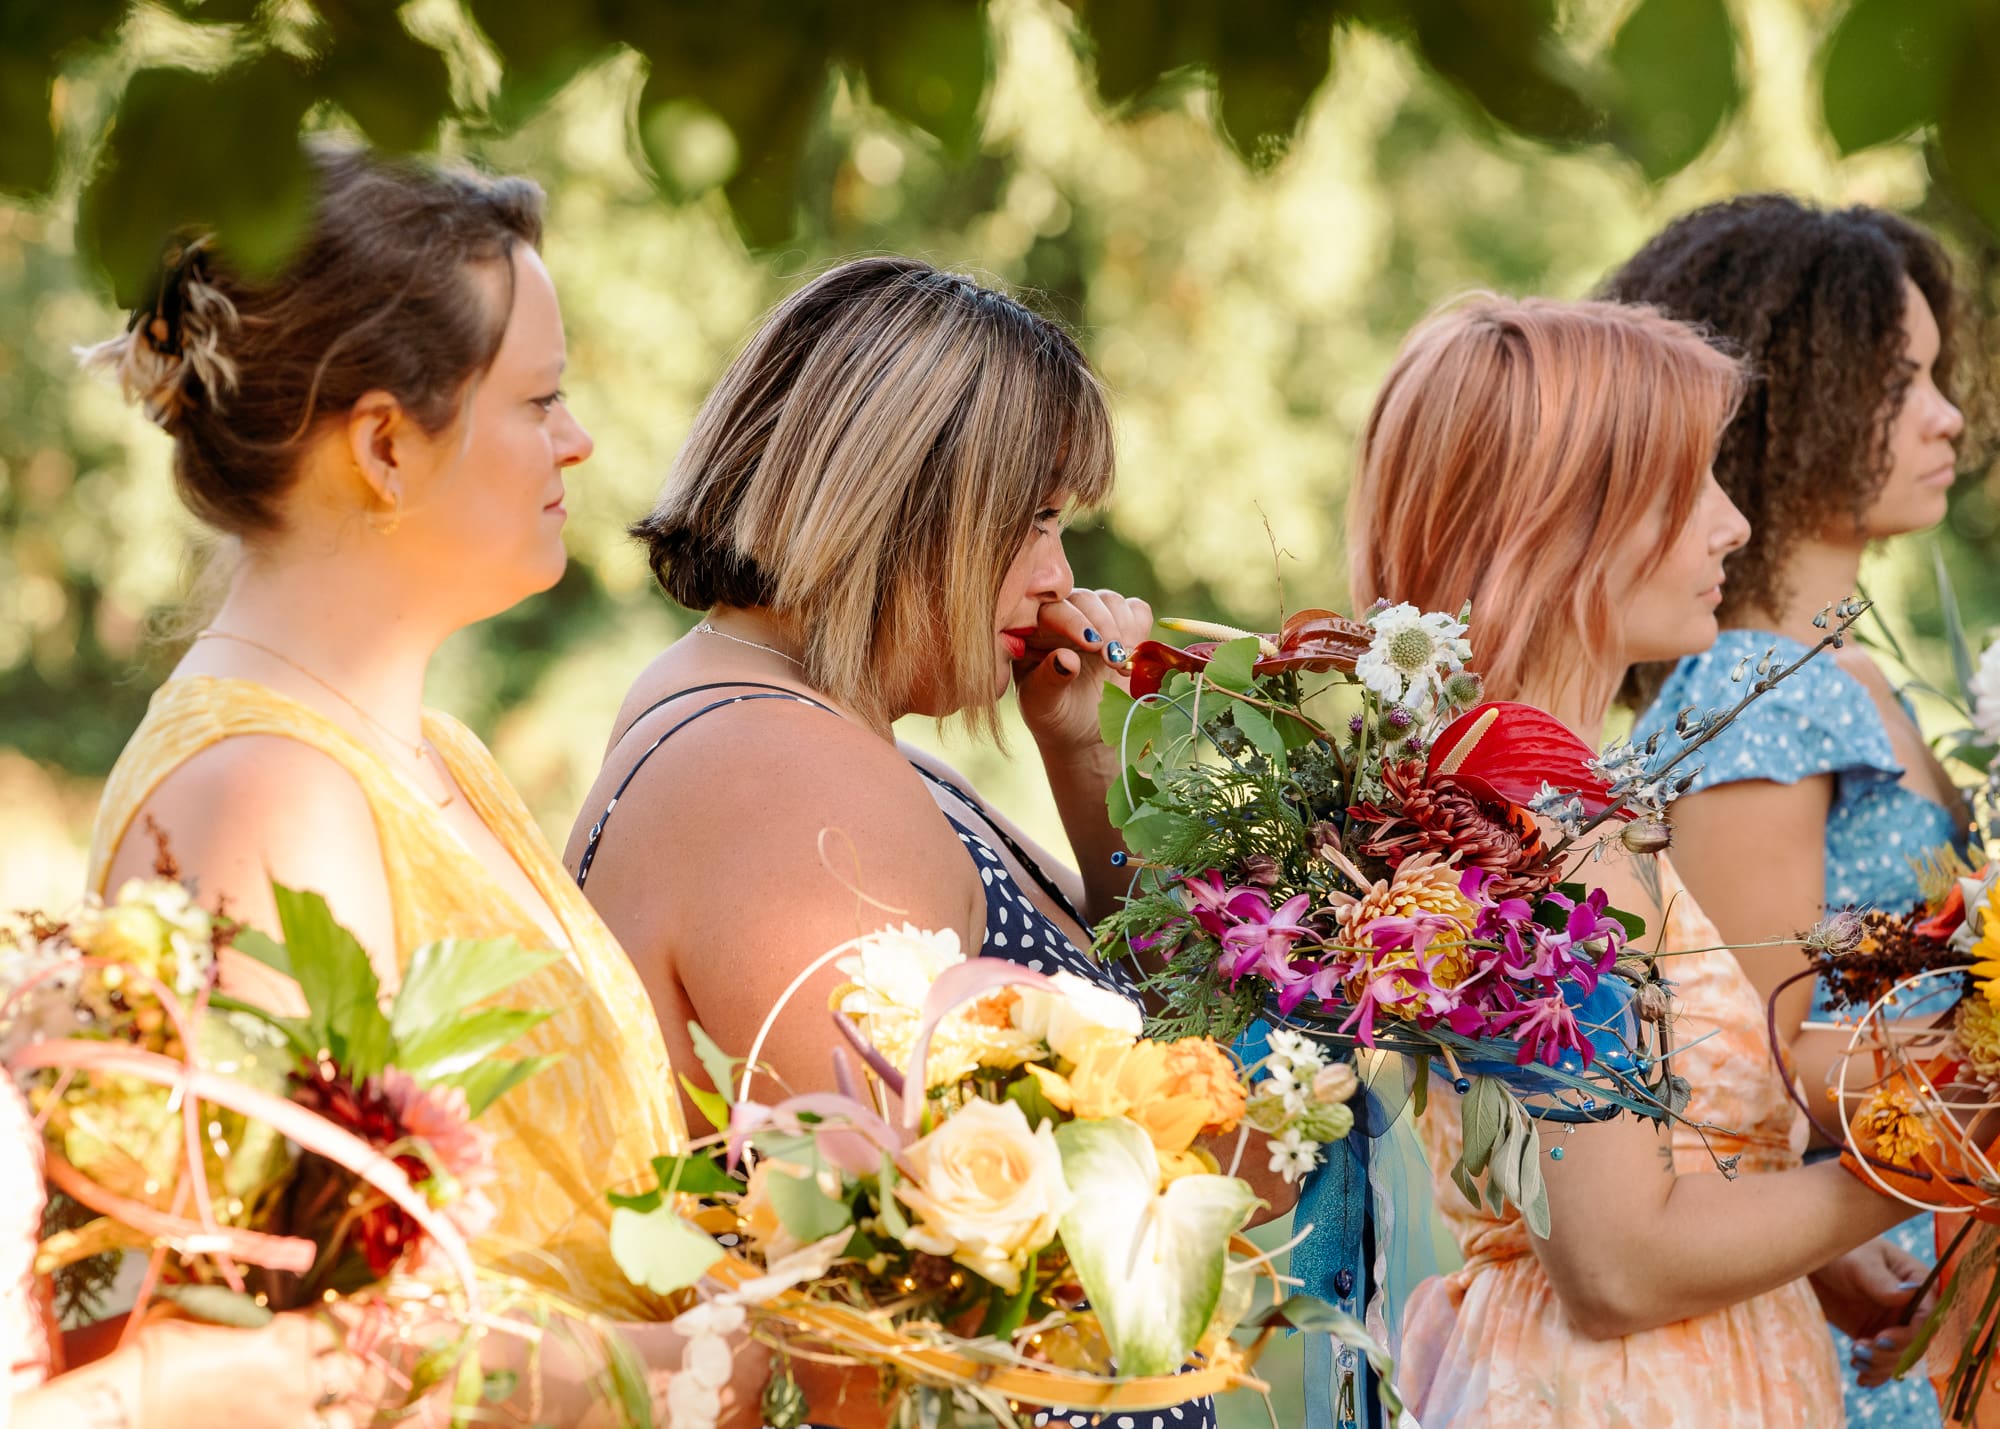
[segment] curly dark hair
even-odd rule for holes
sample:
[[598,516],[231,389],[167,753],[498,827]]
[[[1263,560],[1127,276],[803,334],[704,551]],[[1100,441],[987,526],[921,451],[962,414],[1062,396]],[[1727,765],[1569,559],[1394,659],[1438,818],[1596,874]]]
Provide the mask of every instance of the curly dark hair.
[[[1730,559],[1720,619],[1782,605],[1784,559],[1797,539],[1845,513],[1859,523],[1889,474],[1891,427],[1911,377],[1903,363],[1905,277],[1923,293],[1938,324],[1942,345],[1933,371],[1940,390],[1959,401],[1963,312],[1948,255],[1932,233],[1894,214],[1861,205],[1828,212],[1784,194],[1759,194],[1706,206],[1675,220],[1604,281],[1599,295],[1614,301],[1645,304],[1695,325],[1748,363],[1751,379],[1735,418],[1724,432],[1714,465],[1717,479],[1752,525],[1750,542]],[[1640,678],[1629,692],[1650,695],[1659,681]]]

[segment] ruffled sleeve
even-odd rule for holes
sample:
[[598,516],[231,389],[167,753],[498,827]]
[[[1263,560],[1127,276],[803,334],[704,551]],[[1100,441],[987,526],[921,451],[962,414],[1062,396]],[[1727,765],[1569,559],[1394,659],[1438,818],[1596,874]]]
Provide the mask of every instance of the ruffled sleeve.
[[[1751,704],[1733,723],[1695,752],[1690,762],[1699,768],[1689,793],[1747,779],[1791,784],[1816,775],[1833,773],[1842,787],[1898,780],[1903,776],[1879,714],[1868,692],[1829,656],[1821,655]],[[1766,652],[1776,647],[1775,663],[1790,664],[1806,652],[1804,645],[1768,631],[1725,630],[1711,650],[1681,660],[1635,728],[1635,740],[1663,731],[1662,750],[1678,750],[1682,744],[1673,731],[1676,717],[1686,707],[1718,714],[1737,702],[1749,687]],[[1739,666],[1745,674],[1742,683],[1730,679]]]

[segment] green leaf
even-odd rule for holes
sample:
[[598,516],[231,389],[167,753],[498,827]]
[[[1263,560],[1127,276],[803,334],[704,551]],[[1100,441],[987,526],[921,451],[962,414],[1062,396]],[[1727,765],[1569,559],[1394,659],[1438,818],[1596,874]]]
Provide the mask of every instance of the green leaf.
[[1009,1085],[1005,1094],[1006,1099],[1019,1105],[1031,1130],[1037,1128],[1044,1121],[1057,1126],[1064,1119],[1062,1114],[1046,1096],[1038,1079],[1031,1076],[1024,1076]]
[[871,19],[858,48],[859,65],[868,82],[869,96],[887,111],[937,137],[950,155],[962,158],[970,154],[980,135],[982,106],[993,68],[985,7],[948,0],[902,0],[899,4],[864,7],[851,13]]
[[774,1165],[769,1170],[764,1183],[773,1209],[787,1233],[803,1244],[821,1240],[853,1222],[850,1205],[825,1194],[814,1175],[795,1175]]
[[[1137,703],[1129,693],[1116,684],[1107,681],[1101,693],[1098,714],[1098,726],[1102,742],[1114,750],[1120,750],[1124,739],[1127,715]],[[1132,758],[1137,756],[1137,748],[1129,752]]]
[[877,1194],[878,1216],[885,1230],[900,1243],[908,1233],[910,1228],[907,1218],[892,1191],[900,1176],[890,1152],[884,1151],[878,1178]]
[[492,1104],[514,1087],[562,1059],[563,1054],[555,1053],[512,1059],[488,1059],[452,1075],[437,1079],[440,1084],[460,1087],[466,1092],[469,1116],[476,1119]]
[[245,926],[237,930],[230,943],[232,949],[278,972],[296,982],[287,948],[256,929]]
[[352,934],[336,922],[321,894],[293,890],[273,883],[273,894],[291,966],[308,1007],[308,1027],[341,1067],[357,1081],[378,1074],[387,1063],[392,1038],[389,1023],[379,1007],[379,983],[366,952]]
[[1268,714],[1259,707],[1238,701],[1233,703],[1231,713],[1236,727],[1263,753],[1270,759],[1274,771],[1282,772],[1286,766],[1288,746]]
[[553,1014],[539,1009],[490,1008],[437,1024],[396,1049],[395,1064],[421,1083],[430,1084],[466,1071],[516,1042],[520,1037]]
[[1734,27],[1724,0],[1641,0],[1620,28],[1608,55],[1613,87],[1611,108],[1617,142],[1637,159],[1648,177],[1657,181],[1683,168],[1705,149],[1739,99]]
[[679,1080],[685,1093],[714,1131],[727,1131],[730,1116],[728,1102],[721,1093],[697,1087],[688,1076],[680,1073]]
[[683,1157],[654,1157],[651,1164],[658,1183],[653,1190],[633,1195],[606,1193],[611,1205],[642,1212],[657,1208],[666,1196],[677,1193],[708,1195],[739,1193],[744,1190],[744,1182],[732,1176],[709,1155],[697,1154]]
[[2000,18],[1982,10],[1976,23],[1965,24],[1960,35],[1955,69],[1938,114],[1937,146],[1949,185],[1983,220],[1989,229],[2000,230],[2000,106],[1993,102],[1992,76],[2000,66]]
[[452,111],[450,75],[443,53],[411,35],[394,12],[357,15],[338,5],[322,8],[321,17],[333,26],[337,37],[320,59],[317,77],[322,92],[353,119],[377,148],[409,153],[435,144],[440,126]]
[[171,1302],[193,1319],[215,1325],[244,1329],[262,1328],[275,1318],[274,1312],[247,1293],[233,1291],[224,1286],[197,1284],[164,1284],[155,1289],[157,1297]]
[[1061,1222],[1062,1240],[1123,1374],[1166,1374],[1178,1370],[1210,1321],[1222,1291],[1229,1237],[1244,1224],[1257,1200],[1246,1184],[1233,1178],[1199,1174],[1180,1177],[1160,1191],[1158,1157],[1145,1132],[1127,1118],[1068,1122],[1054,1131],[1073,1201]]
[[1544,1240],[1549,1238],[1552,1228],[1547,1191],[1542,1168],[1539,1138],[1531,1125],[1524,1128],[1518,1146],[1519,1166],[1516,1178],[1517,1203],[1529,1228],[1534,1235]]
[[479,939],[445,939],[426,944],[413,953],[390,1011],[392,1031],[398,1042],[407,1042],[445,1020],[459,1015],[561,959],[556,951],[527,949],[513,938]]
[[[162,250],[172,235],[193,225],[211,229],[232,264],[252,275],[270,274],[290,257],[310,217],[314,183],[299,140],[300,123],[314,95],[306,77],[289,58],[272,50],[214,76],[169,68],[144,68],[132,77],[121,99],[103,162],[80,199],[76,227],[80,249],[108,273],[119,305],[133,308],[149,301],[159,279]],[[187,125],[190,114],[203,115],[203,142],[190,143]]]
[[979,1331],[980,1335],[1006,1339],[1024,1324],[1037,1287],[1037,1268],[1039,1256],[1030,1257],[1022,1273],[1019,1287],[1012,1296],[997,1292],[988,1303],[987,1310]]
[[727,1055],[695,1021],[690,1020],[687,1025],[698,1059],[709,1077],[713,1087],[727,1105],[734,1105],[734,1073],[741,1060]]
[[1141,812],[1154,807],[1144,802],[1159,792],[1156,783],[1128,769],[1113,777],[1106,795],[1107,814],[1112,825],[1122,829]]
[[1248,689],[1253,677],[1253,666],[1261,651],[1260,641],[1253,635],[1222,643],[1216,648],[1205,670],[1205,676],[1208,681],[1225,689],[1242,692]]
[[694,1286],[724,1254],[723,1247],[664,1206],[647,1213],[618,1207],[611,1213],[610,1246],[613,1259],[630,1281],[663,1296]]
[[1823,49],[1821,104],[1827,128],[1843,155],[1891,141],[1935,121],[1957,56],[1962,12],[1958,0],[1858,0],[1844,14]]
[[1362,1352],[1374,1369],[1381,1388],[1383,1406],[1392,1416],[1399,1415],[1404,1406],[1393,1385],[1393,1364],[1389,1353],[1370,1333],[1362,1321],[1313,1295],[1299,1293],[1288,1296],[1246,1322],[1246,1327],[1261,1328],[1271,1325],[1284,1325],[1303,1332],[1325,1334]]
[[1946,642],[1951,658],[1956,682],[1968,709],[1975,703],[1971,685],[1976,672],[1976,661],[1966,639],[1960,607],[1941,545],[1933,541],[1932,555]]
[[1504,1109],[1500,1084],[1493,1078],[1475,1077],[1462,1102],[1461,1119],[1463,1129],[1461,1163],[1469,1175],[1476,1177],[1486,1170],[1501,1139],[1504,1128]]

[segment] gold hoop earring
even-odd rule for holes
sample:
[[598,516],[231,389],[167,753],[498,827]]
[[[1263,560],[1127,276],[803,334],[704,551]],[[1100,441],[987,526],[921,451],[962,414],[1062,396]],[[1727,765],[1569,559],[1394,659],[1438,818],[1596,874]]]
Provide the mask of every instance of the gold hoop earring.
[[385,537],[393,534],[398,529],[401,520],[400,497],[391,497],[387,512],[370,512],[368,518],[369,524],[376,533]]

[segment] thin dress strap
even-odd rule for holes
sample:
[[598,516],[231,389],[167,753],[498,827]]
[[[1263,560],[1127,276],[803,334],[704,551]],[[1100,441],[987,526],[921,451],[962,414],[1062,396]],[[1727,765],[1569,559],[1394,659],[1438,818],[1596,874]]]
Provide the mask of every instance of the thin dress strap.
[[956,784],[913,761],[912,766],[922,776],[950,793],[975,814],[1008,849],[1031,879],[1087,933],[1090,924],[1061,888],[1034,857],[1007,831],[982,803]]
[[584,886],[609,819],[628,788],[648,759],[673,735],[707,714],[732,705],[755,700],[785,699],[812,706],[837,715],[829,706],[785,687],[746,681],[708,682],[675,692],[654,703],[627,725],[624,733],[628,734],[655,711],[686,696],[724,688],[746,689],[755,692],[736,695],[711,702],[669,727],[642,752],[617,787],[605,808],[591,828],[578,863],[576,881],[579,888]]

